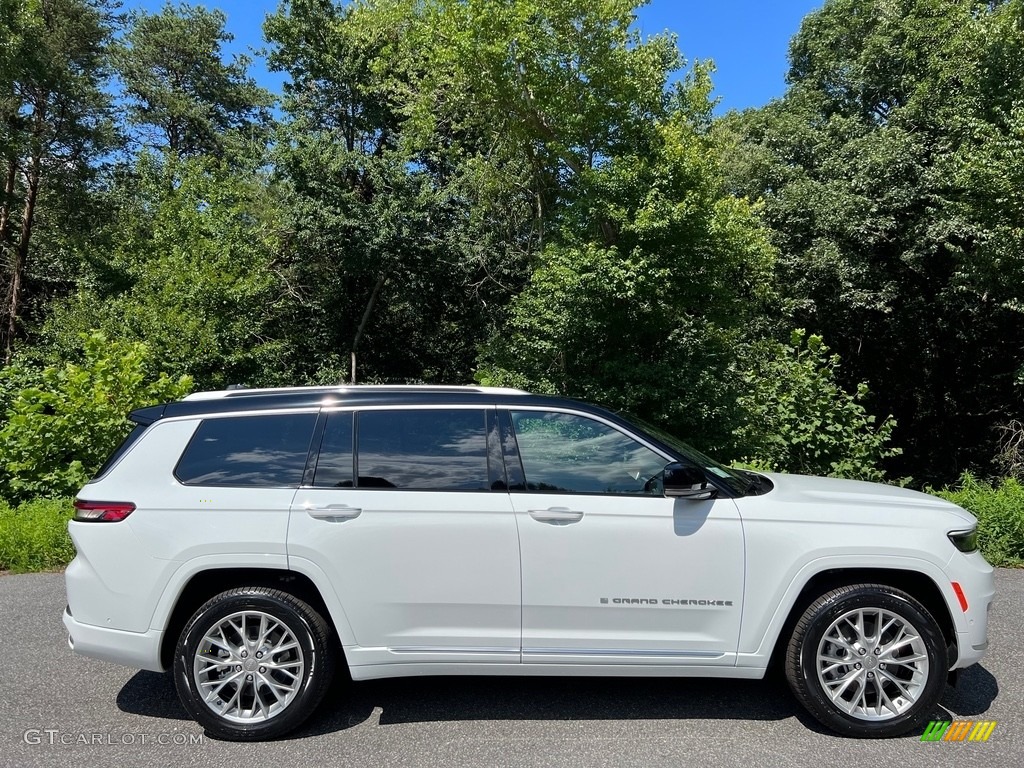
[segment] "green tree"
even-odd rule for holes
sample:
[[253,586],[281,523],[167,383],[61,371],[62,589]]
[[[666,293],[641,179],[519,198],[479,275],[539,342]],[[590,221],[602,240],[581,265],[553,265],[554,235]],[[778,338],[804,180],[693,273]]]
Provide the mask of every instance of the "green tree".
[[744,461],[769,470],[880,481],[884,478],[883,459],[901,454],[900,449],[889,446],[896,423],[890,417],[876,425],[876,420],[863,406],[870,393],[867,384],[859,383],[853,393],[845,391],[836,380],[841,358],[831,353],[819,336],[809,335],[801,329],[793,331],[789,345],[761,342],[750,349],[741,377],[744,389],[737,402],[744,413],[744,423],[735,431]]
[[940,0],[831,0],[805,20],[791,47],[790,86],[784,98],[761,109],[727,116],[714,127],[726,157],[726,191],[763,202],[763,215],[779,253],[775,282],[787,301],[791,323],[828,338],[844,361],[840,384],[849,389],[869,380],[878,414],[894,414],[900,424],[896,438],[906,451],[886,463],[894,473],[933,483],[951,482],[964,468],[984,466],[997,451],[998,432],[992,428],[1019,415],[1018,376],[1024,362],[1024,325],[1020,312],[1024,264],[1019,258],[1020,202],[1013,193],[1019,168],[1014,107],[1022,98],[1021,2],[977,3]]
[[54,305],[39,335],[52,361],[78,355],[81,335],[96,327],[112,339],[145,342],[160,368],[175,376],[188,375],[204,387],[220,387],[231,383],[262,384],[289,383],[291,350],[280,324],[288,313],[289,288],[276,262],[281,246],[283,222],[280,204],[274,189],[260,171],[249,171],[221,159],[164,157],[144,153],[138,157],[134,175],[121,179],[111,252],[94,256],[92,267],[77,293]]
[[84,337],[84,358],[81,362],[49,367],[42,371],[35,385],[22,388],[8,406],[0,433],[0,498],[15,501],[38,497],[70,496],[77,492],[131,429],[126,416],[131,410],[148,405],[179,399],[191,390],[191,381],[186,377],[173,380],[164,374],[154,375],[148,368],[148,350],[144,344],[111,342],[99,333]]
[[128,123],[137,128],[140,142],[146,147],[167,149],[180,155],[219,154],[229,145],[250,142],[260,150],[265,146],[272,97],[248,75],[249,57],[236,55],[226,62],[222,47],[234,37],[225,31],[226,18],[222,12],[182,3],[176,6],[168,2],[158,14],[137,10],[130,14],[128,28],[117,51],[117,69],[123,85]]
[[[296,288],[294,344],[321,372],[309,371],[310,377],[352,375],[350,362],[358,352],[360,381],[382,376],[394,380],[468,381],[486,305],[508,269],[490,254],[487,244],[467,237],[466,222],[487,217],[446,182],[456,165],[406,145],[403,83],[408,76],[407,61],[387,47],[399,29],[377,23],[393,10],[392,2],[340,5],[327,2],[290,2],[266,22],[266,34],[274,45],[269,64],[289,74],[283,105],[286,114],[277,141],[276,166],[289,191],[290,232],[283,255],[290,284]],[[509,229],[509,223],[491,220],[488,226]]]
[[[681,59],[670,36],[644,40],[631,29],[634,4],[625,0],[553,2],[368,0],[343,6],[327,1],[293,0],[267,21],[266,32],[274,46],[270,65],[289,73],[277,167],[293,191],[289,206],[294,215],[290,257],[310,321],[302,324],[320,349],[332,349],[338,368],[345,368],[346,352],[359,345],[368,375],[410,379],[468,380],[479,346],[501,323],[503,307],[520,291],[548,243],[574,247],[592,241],[604,249],[620,248],[616,214],[596,171],[616,158],[642,155],[663,139],[656,122],[673,114],[696,89],[666,87]],[[702,96],[700,120],[708,122],[711,107]]]
[[[486,383],[512,385],[595,400],[614,408],[624,408],[667,427],[707,450],[731,452],[739,381],[731,372],[741,340],[757,328],[768,296],[766,287],[773,254],[747,203],[718,194],[717,158],[710,139],[702,129],[704,108],[694,114],[678,113],[657,125],[657,138],[639,154],[621,155],[587,173],[583,183],[588,210],[565,216],[574,223],[560,232],[563,242],[547,246],[525,290],[512,301],[508,321],[484,348],[478,380]],[[601,233],[608,228],[615,232],[614,244],[606,245]]]
[[0,17],[5,22],[0,55],[0,272],[3,280],[3,302],[0,335],[5,361],[10,361],[28,301],[61,271],[62,253],[43,252],[37,247],[41,220],[44,235],[55,236],[62,219],[71,218],[72,226],[83,223],[75,214],[82,208],[83,196],[97,173],[96,163],[114,141],[109,109],[107,50],[112,32],[111,4],[105,0],[0,0]]
[[[471,158],[490,167],[486,174],[471,173],[461,180],[466,186],[482,181],[490,187],[503,177],[502,170],[520,175],[513,191],[525,196],[541,246],[544,226],[555,223],[562,208],[571,201],[575,183],[584,171],[652,142],[656,120],[665,116],[683,90],[669,88],[670,77],[683,63],[673,37],[662,34],[645,39],[633,28],[635,0],[521,0],[517,2],[434,0],[425,3],[395,0],[377,3],[380,24],[403,30],[384,50],[391,59],[407,61],[405,77],[394,86],[409,117],[405,133],[412,147],[463,164]],[[481,189],[473,195],[480,203]]]

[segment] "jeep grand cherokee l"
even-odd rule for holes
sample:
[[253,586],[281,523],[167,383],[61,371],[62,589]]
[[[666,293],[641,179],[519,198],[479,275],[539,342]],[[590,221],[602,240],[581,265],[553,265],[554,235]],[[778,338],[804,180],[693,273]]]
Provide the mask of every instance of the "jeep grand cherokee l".
[[759,678],[778,659],[798,700],[821,722],[844,735],[887,737],[922,726],[939,700],[950,672],[978,662],[986,648],[987,615],[994,591],[993,571],[976,549],[976,518],[951,503],[910,490],[856,481],[738,471],[722,466],[665,433],[580,401],[482,387],[341,387],[207,392],[132,413],[136,428],[79,496],[69,529],[78,553],[66,571],[68,644],[78,653],[147,670],[170,670],[187,711],[214,736],[239,740],[273,739],[299,726],[317,706],[340,663],[355,680],[410,675],[643,675]]

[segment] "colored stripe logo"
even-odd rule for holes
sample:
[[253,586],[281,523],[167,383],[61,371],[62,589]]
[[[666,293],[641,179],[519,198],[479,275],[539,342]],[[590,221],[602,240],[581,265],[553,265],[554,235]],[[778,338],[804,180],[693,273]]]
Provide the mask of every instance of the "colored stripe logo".
[[997,721],[930,721],[921,737],[921,741],[988,741],[996,726]]

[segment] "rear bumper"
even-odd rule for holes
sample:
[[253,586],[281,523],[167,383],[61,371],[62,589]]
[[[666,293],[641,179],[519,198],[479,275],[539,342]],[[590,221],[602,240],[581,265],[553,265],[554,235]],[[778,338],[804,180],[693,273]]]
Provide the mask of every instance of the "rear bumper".
[[66,608],[62,618],[69,634],[68,645],[77,654],[135,668],[161,672],[165,671],[160,659],[163,631],[150,629],[143,633],[129,632],[80,623],[72,617],[70,610]]

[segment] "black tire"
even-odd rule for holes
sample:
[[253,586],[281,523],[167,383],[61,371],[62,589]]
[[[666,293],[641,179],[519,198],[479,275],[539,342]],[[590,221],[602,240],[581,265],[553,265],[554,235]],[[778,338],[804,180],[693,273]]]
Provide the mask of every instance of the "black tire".
[[[822,595],[809,606],[796,624],[787,648],[785,670],[788,682],[799,702],[822,724],[843,735],[864,738],[893,737],[923,726],[934,712],[945,688],[949,665],[946,645],[941,628],[926,608],[909,594],[889,586],[878,584],[858,584],[839,588]],[[856,608],[869,611],[862,621],[866,636],[871,637],[895,615],[921,640],[917,645],[927,658],[927,672],[923,672],[923,663],[905,661],[918,655],[906,644],[895,650],[896,660],[885,663],[886,654],[876,657],[873,650],[874,642],[852,643],[850,648],[841,648],[839,643],[826,644],[829,655],[842,656],[842,662],[834,664],[824,663],[825,671],[843,703],[850,706],[850,713],[834,703],[818,671],[818,654],[823,638],[837,620]],[[917,690],[912,703],[908,705],[893,677],[906,684],[905,690]],[[856,637],[856,628],[843,620],[839,625],[849,635],[842,638]],[[899,625],[893,624],[882,637],[894,640]],[[908,680],[915,668],[922,679],[909,685]],[[871,609],[885,612],[881,621],[870,613]],[[849,688],[841,689],[847,677],[855,678]],[[896,695],[890,708],[883,696]],[[877,719],[865,719],[876,715],[880,707],[883,713]],[[866,698],[858,698],[862,689]]]
[[[199,608],[182,631],[176,648],[173,669],[175,684],[183,706],[213,737],[235,741],[257,741],[277,738],[298,727],[312,714],[331,684],[336,662],[330,627],[321,615],[307,604],[289,593],[265,587],[243,587],[220,593]],[[205,639],[208,633],[234,615],[244,614],[230,619],[247,633],[248,642],[230,628],[225,632],[230,647]],[[271,631],[263,645],[254,644],[262,627],[258,622],[262,614],[279,623],[266,622]],[[205,687],[211,691],[212,706],[201,692]],[[224,708],[223,713],[216,712],[213,707]]]

